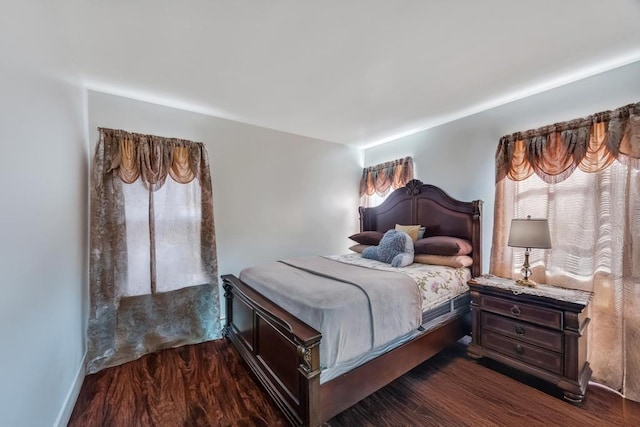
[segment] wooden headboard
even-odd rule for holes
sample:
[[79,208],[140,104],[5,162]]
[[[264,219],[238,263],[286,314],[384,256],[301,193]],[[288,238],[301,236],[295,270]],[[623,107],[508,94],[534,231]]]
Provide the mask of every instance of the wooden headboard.
[[360,231],[385,231],[394,229],[396,224],[409,225],[420,225],[426,227],[425,237],[441,235],[461,238],[471,241],[473,250],[471,255],[473,259],[472,272],[473,278],[482,274],[482,247],[481,234],[482,226],[481,222],[482,200],[476,200],[469,202],[460,201],[452,198],[439,188],[414,179],[407,183],[405,187],[395,190],[381,205],[370,208],[359,207],[360,219]]

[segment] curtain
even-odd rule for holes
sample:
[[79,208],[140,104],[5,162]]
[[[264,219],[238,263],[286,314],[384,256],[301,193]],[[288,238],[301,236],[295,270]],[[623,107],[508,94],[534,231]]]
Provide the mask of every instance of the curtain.
[[136,359],[145,354],[164,348],[196,343],[220,337],[219,301],[212,187],[206,147],[200,143],[100,128],[92,168],[90,195],[90,309],[88,327],[87,373],[91,373]]
[[502,137],[496,155],[496,188],[495,215],[490,273],[500,276],[516,278],[524,260],[524,251],[507,247],[509,225],[512,218],[523,218],[527,216],[548,218],[553,248],[545,251],[533,250],[530,259],[534,280],[559,286],[594,291],[594,297],[589,307],[591,319],[588,352],[594,380],[622,392],[626,398],[640,401],[640,102],[585,118]]
[[360,185],[360,205],[366,207],[372,206],[374,199],[381,202],[386,195],[391,191],[403,187],[414,177],[413,160],[411,156],[391,161],[369,167],[363,169]]

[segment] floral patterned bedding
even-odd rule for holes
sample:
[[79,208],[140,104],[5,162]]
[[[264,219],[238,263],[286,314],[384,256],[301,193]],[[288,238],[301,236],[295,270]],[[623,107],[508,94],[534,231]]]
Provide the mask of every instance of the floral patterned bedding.
[[398,268],[392,267],[388,264],[383,263],[374,260],[362,258],[361,254],[354,253],[352,254],[326,256],[326,258],[345,263],[373,269],[402,273],[413,279],[418,287],[422,298],[422,311],[424,312],[469,290],[466,282],[472,277],[469,268],[454,268],[450,267],[415,263],[405,267]]

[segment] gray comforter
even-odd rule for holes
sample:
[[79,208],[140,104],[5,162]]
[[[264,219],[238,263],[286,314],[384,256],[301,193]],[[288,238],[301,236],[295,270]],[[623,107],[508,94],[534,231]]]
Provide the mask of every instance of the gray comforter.
[[404,274],[377,270],[346,264],[321,257],[304,257],[266,264],[244,269],[239,276],[241,280],[298,318],[321,332],[323,336],[320,347],[320,361],[322,369],[333,367],[337,363],[349,360],[386,343],[417,328],[421,320],[421,298],[415,281]]

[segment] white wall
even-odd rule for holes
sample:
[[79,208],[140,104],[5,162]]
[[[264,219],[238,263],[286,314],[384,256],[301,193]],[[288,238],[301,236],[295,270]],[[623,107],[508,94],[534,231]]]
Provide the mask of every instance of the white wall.
[[2,275],[0,284],[0,426],[51,426],[58,423],[65,424],[76,399],[84,372],[82,366],[84,351],[87,262],[88,144],[85,135],[86,91],[54,78],[0,65],[0,203],[0,271]]
[[594,113],[623,106],[629,103],[640,102],[640,62],[639,62],[514,102],[372,148],[365,150],[365,165],[367,166],[409,155],[414,157],[416,178],[441,187],[453,197],[463,200],[483,199],[484,203],[483,230],[483,272],[488,272],[493,223],[495,171],[495,153],[500,136],[515,132],[582,117]]
[[346,252],[349,245],[348,236],[358,231],[358,194],[362,151],[345,146],[204,115],[116,96],[90,91],[88,97],[90,140],[93,148],[98,138],[97,127],[115,128],[135,132],[182,138],[205,143],[208,149],[213,185],[214,207],[219,274],[238,274],[242,268],[260,263],[296,256],[341,253]]
[[79,79],[71,70],[59,24],[60,6],[44,0],[3,2],[0,16],[0,224],[0,426],[38,426],[66,425],[84,377],[85,330],[87,291],[87,219],[88,139],[86,135],[86,91],[79,86]]

